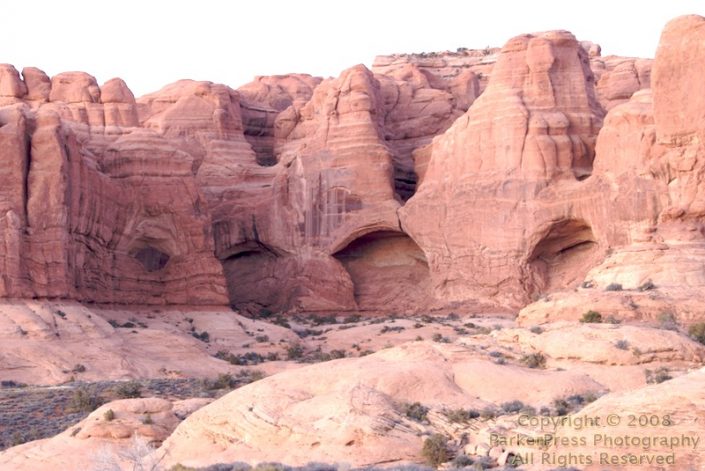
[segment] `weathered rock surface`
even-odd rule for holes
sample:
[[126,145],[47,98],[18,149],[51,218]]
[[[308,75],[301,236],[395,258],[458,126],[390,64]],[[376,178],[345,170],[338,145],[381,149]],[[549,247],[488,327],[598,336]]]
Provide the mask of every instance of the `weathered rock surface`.
[[[400,404],[419,401],[431,407],[478,407],[515,398],[517,390],[533,391],[524,395],[539,403],[554,395],[598,390],[601,386],[583,375],[556,371],[538,371],[517,367],[496,365],[490,361],[477,359],[470,349],[417,341],[361,358],[340,360],[327,364],[310,366],[278,374],[244,387],[199,410],[182,423],[157,452],[167,465],[180,464],[201,466],[238,460],[247,462],[272,461],[301,464],[311,461],[346,462],[356,467],[384,463],[418,461],[423,439],[420,435],[427,427],[411,420],[401,412]],[[493,377],[499,382],[514,378],[514,392],[491,382]],[[335,379],[330,376],[330,368],[335,368]]]
[[[573,274],[584,272],[599,251],[598,241],[583,216],[571,214],[570,208],[575,206],[577,182],[591,172],[595,141],[602,119],[602,112],[595,98],[586,53],[573,36],[565,32],[553,32],[536,36],[526,35],[510,40],[499,55],[487,88],[464,115],[443,135],[434,140],[423,182],[416,194],[401,211],[402,225],[419,244],[427,255],[436,296],[460,300],[473,293],[510,303],[517,294],[555,288]],[[556,195],[561,189],[566,200],[563,206]]]
[[0,194],[1,267],[0,294],[9,297],[57,297],[104,303],[232,305],[251,312],[349,310],[410,312],[464,306],[478,301],[504,309],[517,309],[542,295],[577,286],[587,278],[600,289],[612,282],[635,288],[650,279],[664,290],[701,286],[699,255],[678,275],[671,268],[699,250],[701,121],[698,97],[699,61],[682,61],[681,57],[700,57],[701,17],[675,19],[666,29],[655,61],[600,55],[600,48],[562,31],[517,36],[500,49],[377,57],[371,70],[356,65],[332,80],[301,74],[260,77],[236,91],[224,85],[183,80],[136,100],[123,80],[113,78],[100,87],[90,74],[67,71],[50,79],[38,69],[3,66],[0,75],[3,184]]
[[[155,467],[159,464],[147,456],[154,445],[158,446],[184,418],[211,401],[207,399],[194,399],[172,402],[164,399],[152,398],[115,400],[98,408],[82,421],[58,435],[48,439],[33,441],[0,453],[0,468],[18,470],[57,469],[73,470],[90,469],[129,469],[146,466]],[[108,411],[112,411],[112,418],[108,420]]]

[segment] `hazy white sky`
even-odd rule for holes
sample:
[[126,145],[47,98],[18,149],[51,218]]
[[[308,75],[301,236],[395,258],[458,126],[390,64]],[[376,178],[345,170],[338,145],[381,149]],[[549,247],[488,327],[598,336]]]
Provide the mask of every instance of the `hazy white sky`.
[[517,1],[487,0],[481,1],[463,0],[350,0],[346,1],[266,0],[245,2],[208,0],[189,1],[119,0],[26,0],[5,3],[0,18],[1,62],[13,63],[19,70],[25,66],[37,66],[51,75],[64,71],[80,70],[92,73],[100,83],[117,76],[123,78],[138,97],[179,79],[190,78],[224,83],[236,88],[258,75],[304,72],[324,76],[336,76],[347,67],[360,63],[370,66],[375,55],[399,52],[427,52],[469,47],[499,46],[517,34],[556,29],[568,29],[580,39],[592,40],[602,45],[603,55],[611,54],[653,57],[661,29],[670,18],[687,13],[705,14],[705,2],[701,0],[611,0],[572,1],[526,0]]

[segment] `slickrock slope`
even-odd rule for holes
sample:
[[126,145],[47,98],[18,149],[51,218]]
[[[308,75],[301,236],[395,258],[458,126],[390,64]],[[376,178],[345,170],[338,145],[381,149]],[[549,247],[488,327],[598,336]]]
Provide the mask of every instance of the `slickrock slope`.
[[[0,352],[0,379],[31,384],[58,384],[75,379],[86,381],[135,378],[174,377],[214,377],[221,373],[233,372],[237,369],[225,361],[213,357],[221,349],[235,354],[247,352],[257,335],[266,335],[267,344],[261,346],[261,354],[270,351],[282,354],[289,343],[299,341],[298,336],[289,329],[240,316],[224,309],[214,310],[192,307],[162,311],[128,311],[117,309],[97,309],[75,303],[48,303],[31,301],[0,304],[0,340],[3,346]],[[210,337],[208,343],[193,337],[204,332]]]
[[82,421],[58,435],[49,439],[36,441],[12,448],[10,451],[0,453],[0,465],[3,469],[24,470],[51,469],[77,470],[98,469],[132,469],[136,467],[156,467],[159,463],[147,456],[152,446],[160,444],[184,418],[211,401],[207,399],[191,399],[172,402],[164,399],[152,398],[139,398],[113,401],[98,408]]
[[[157,453],[164,456],[165,464],[203,465],[241,461],[278,461],[294,464],[303,464],[310,461],[345,462],[358,466],[395,462],[417,461],[427,427],[408,418],[401,411],[400,404],[419,401],[434,407],[480,407],[506,400],[507,392],[497,384],[478,385],[475,379],[496,377],[500,382],[512,376],[515,390],[533,391],[535,400],[549,402],[554,395],[598,390],[601,386],[585,375],[554,371],[538,371],[517,367],[496,365],[490,361],[477,359],[469,348],[415,342],[357,359],[343,359],[327,364],[310,366],[270,377],[239,389],[197,412],[178,427]],[[336,370],[335,378],[330,375],[331,367]]]

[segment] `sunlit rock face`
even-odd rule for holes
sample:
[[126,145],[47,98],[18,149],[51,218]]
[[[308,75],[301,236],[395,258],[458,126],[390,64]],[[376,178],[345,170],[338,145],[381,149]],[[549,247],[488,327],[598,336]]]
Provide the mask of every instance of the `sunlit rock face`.
[[[587,280],[601,286],[616,278],[631,286],[652,278],[666,287],[677,284],[669,270],[656,271],[647,252],[682,241],[697,245],[702,208],[699,186],[702,122],[699,112],[698,61],[681,61],[684,52],[699,58],[702,17],[677,18],[665,29],[656,60],[600,56],[600,47],[560,30],[512,37],[502,48],[428,54],[379,56],[370,70],[360,64],[326,80],[302,74],[259,77],[237,90],[217,83],[182,80],[138,99],[118,77],[101,85],[87,72],[65,72],[50,78],[37,68],[0,67],[0,133],[3,167],[1,194],[0,295],[8,297],[55,297],[106,303],[231,305],[248,312],[349,310],[410,312],[479,303],[514,310],[546,294],[575,288]],[[634,268],[616,272],[607,253]],[[687,276],[688,285],[699,286],[698,276]]]

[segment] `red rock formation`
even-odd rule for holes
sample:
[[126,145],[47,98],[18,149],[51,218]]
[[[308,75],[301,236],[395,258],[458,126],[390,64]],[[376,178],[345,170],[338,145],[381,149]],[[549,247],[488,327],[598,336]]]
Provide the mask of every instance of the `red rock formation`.
[[[700,17],[676,20],[665,31],[653,71],[653,94],[644,88],[650,86],[651,61],[600,56],[599,45],[580,42],[564,31],[518,36],[499,50],[378,57],[372,71],[358,65],[327,81],[306,75],[260,77],[236,91],[224,85],[184,80],[136,100],[122,79],[111,79],[100,87],[88,73],[72,72],[49,78],[38,69],[0,66],[0,136],[5,169],[0,199],[2,296],[66,297],[89,301],[116,302],[232,304],[249,310],[419,310],[478,299],[509,307],[519,307],[535,296],[578,285],[587,275],[596,284],[629,277],[599,264],[608,248],[619,258],[633,243],[674,246],[675,241],[696,240],[705,203],[700,190],[701,119],[697,88],[698,61],[682,62],[683,51],[699,58]],[[649,260],[625,257],[620,262],[635,267],[629,286],[650,277]],[[598,140],[605,108],[610,110]]]
[[492,296],[496,300],[509,303],[552,284],[546,265],[557,266],[559,271],[572,269],[570,259],[596,253],[596,236],[584,221],[585,217],[570,210],[574,203],[557,196],[558,188],[569,188],[591,172],[595,139],[603,118],[595,97],[586,53],[571,34],[564,32],[552,32],[535,36],[525,35],[510,40],[500,53],[487,89],[444,135],[434,139],[430,163],[418,192],[402,210],[402,224],[428,256],[436,296],[459,300],[479,295]]

